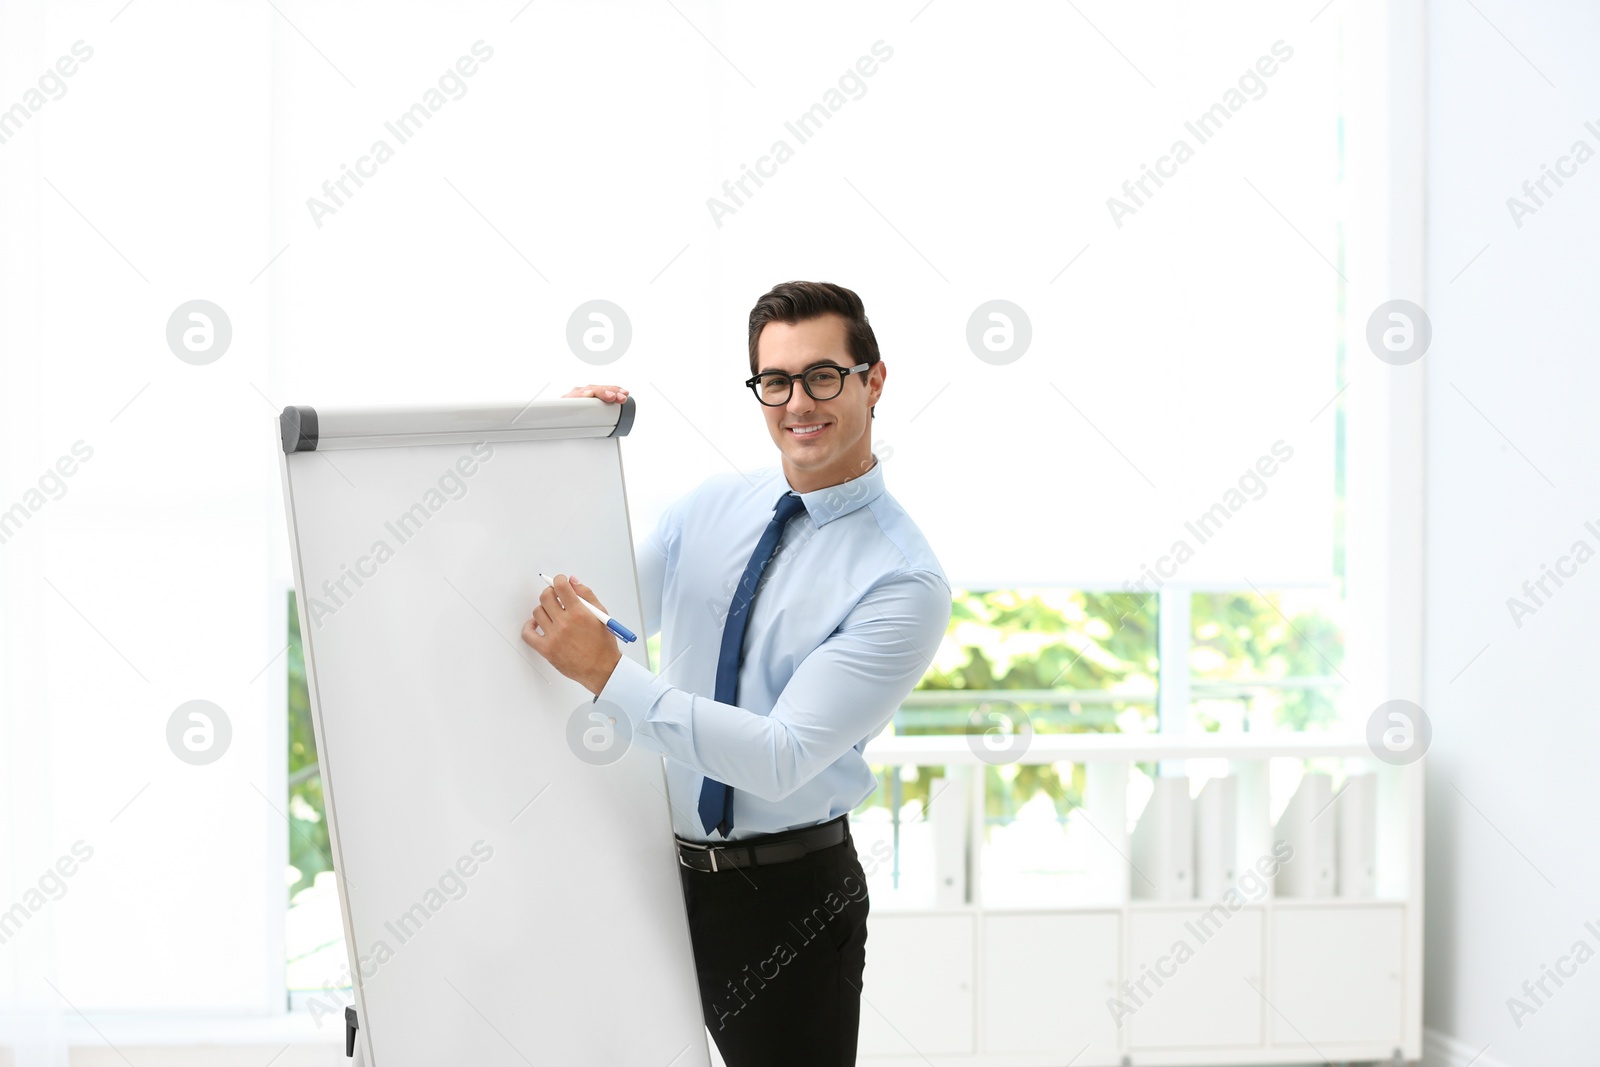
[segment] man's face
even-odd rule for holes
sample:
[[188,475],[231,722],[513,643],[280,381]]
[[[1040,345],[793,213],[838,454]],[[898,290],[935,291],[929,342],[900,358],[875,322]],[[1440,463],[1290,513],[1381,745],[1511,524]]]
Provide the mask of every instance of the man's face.
[[[840,396],[826,401],[813,400],[800,381],[795,382],[787,405],[780,407],[761,406],[770,432],[783,457],[784,470],[793,489],[804,493],[858,477],[871,467],[870,408],[880,397],[887,371],[881,359],[870,371],[846,376]],[[779,370],[797,375],[819,364],[830,363],[846,369],[856,364],[849,352],[844,317],[831,313],[793,324],[774,322],[765,325],[758,340],[757,371]]]

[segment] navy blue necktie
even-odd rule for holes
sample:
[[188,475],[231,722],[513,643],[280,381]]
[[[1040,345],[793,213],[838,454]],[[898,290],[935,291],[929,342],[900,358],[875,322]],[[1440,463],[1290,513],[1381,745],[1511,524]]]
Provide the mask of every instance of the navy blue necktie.
[[[738,674],[744,639],[750,616],[750,607],[764,570],[775,551],[787,522],[805,508],[802,498],[790,490],[776,504],[773,518],[760,539],[747,565],[735,592],[725,621],[716,676],[714,698],[718,703],[737,704]],[[732,788],[707,776],[703,782],[697,810],[706,833],[717,828],[725,840],[732,828]]]

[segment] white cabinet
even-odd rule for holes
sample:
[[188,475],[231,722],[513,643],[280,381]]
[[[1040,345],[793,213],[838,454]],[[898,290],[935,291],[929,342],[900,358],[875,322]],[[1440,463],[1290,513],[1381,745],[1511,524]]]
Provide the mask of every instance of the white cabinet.
[[939,1053],[969,1053],[973,1051],[974,982],[973,971],[974,920],[972,914],[903,914],[876,911],[869,915],[858,1049],[861,1055],[902,1055],[916,1057]]
[[983,994],[984,1044],[987,1052],[1045,1054],[1062,1063],[1071,1061],[1104,1062],[1115,1059],[1118,1049],[1117,1028],[1106,1003],[1116,992],[1121,920],[1120,911],[1073,913],[989,913],[983,921]]
[[1366,1042],[1400,1043],[1402,1036],[1402,979],[1404,904],[1376,904],[1355,906],[1279,906],[1274,909],[1271,960],[1272,1014],[1271,1043],[1303,1049],[1307,1043]]
[[1133,1049],[1165,1049],[1260,1045],[1263,1036],[1262,963],[1264,916],[1262,908],[1247,906],[1232,912],[1220,905],[1210,910],[1200,903],[1191,906],[1154,908],[1135,905],[1129,913],[1130,934],[1119,993],[1130,1013],[1122,1017]]
[[[936,844],[923,864],[940,882],[902,893],[938,904],[926,911],[874,909],[870,921],[858,1061],[863,1067],[1109,1067],[1123,1062],[1150,1067],[1259,1067],[1331,1057],[1337,1062],[1420,1060],[1422,1041],[1423,768],[1421,762],[1395,766],[1375,758],[1363,735],[1211,735],[1038,734],[1021,762],[1084,767],[1083,834],[1062,854],[1014,848],[990,854],[989,769],[964,736],[880,736],[868,745],[867,758],[886,769],[943,766],[963,799],[945,809]],[[1187,761],[1190,788],[1225,771],[1236,779],[1232,804],[1220,800],[1205,831],[1211,852],[1226,856],[1230,839],[1239,881],[1233,892],[1210,879],[1205,899],[1140,899],[1132,890],[1134,854],[1132,766]],[[1358,854],[1366,865],[1354,896],[1298,897],[1273,894],[1275,868],[1283,869],[1270,816],[1306,778],[1337,767],[1346,775],[1348,797],[1310,810],[1306,821],[1352,820],[1338,806],[1362,804]],[[999,878],[1045,874],[1025,895]],[[1318,850],[1297,844],[1293,864],[1313,861]],[[1033,840],[1047,850],[1060,842],[1048,835]]]

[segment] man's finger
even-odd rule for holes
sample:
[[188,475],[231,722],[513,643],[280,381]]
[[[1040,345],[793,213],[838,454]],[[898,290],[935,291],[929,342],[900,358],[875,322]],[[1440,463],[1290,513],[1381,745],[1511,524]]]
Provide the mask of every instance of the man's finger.
[[597,598],[591,589],[582,583],[570,579],[568,583],[573,596],[579,597],[593,605],[603,612],[609,614],[608,610]]
[[595,384],[575,387],[563,396],[567,398],[596,397],[612,402],[626,399],[628,392],[627,388],[616,385],[605,385]]
[[600,601],[589,586],[573,579],[571,583],[577,594],[607,613],[610,614],[608,609]]
[[523,642],[543,654],[543,650],[539,647],[539,643],[545,637],[535,629],[535,620],[530,617],[523,627],[521,635]]
[[565,574],[554,575],[555,587],[563,607],[570,603],[573,599],[582,595],[580,590],[576,586]]

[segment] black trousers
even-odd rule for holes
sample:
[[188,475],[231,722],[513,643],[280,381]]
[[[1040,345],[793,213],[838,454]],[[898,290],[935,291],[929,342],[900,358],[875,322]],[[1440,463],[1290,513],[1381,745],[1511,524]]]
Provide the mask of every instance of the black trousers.
[[[780,864],[704,872],[680,865],[705,1023],[729,1067],[855,1067],[869,905],[865,875],[848,832],[845,841]],[[788,831],[761,838],[776,841],[797,833]]]

